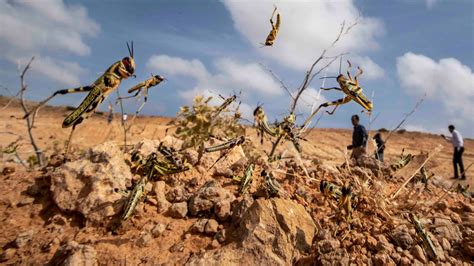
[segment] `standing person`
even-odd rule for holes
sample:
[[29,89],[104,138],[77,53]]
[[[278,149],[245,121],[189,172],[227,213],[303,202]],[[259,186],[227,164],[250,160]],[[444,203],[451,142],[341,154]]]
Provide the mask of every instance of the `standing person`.
[[377,159],[382,162],[384,161],[384,154],[385,144],[381,136],[381,132],[377,132],[373,138],[375,140],[376,144],[376,148],[375,155],[376,159]]
[[366,148],[368,136],[367,132],[364,126],[359,124],[359,117],[358,115],[354,115],[351,117],[351,121],[354,127],[352,138],[352,144],[347,146],[347,150],[352,150],[352,153],[351,158],[355,158],[356,160],[366,154]]
[[458,170],[457,167],[458,164],[460,169],[461,175],[461,179],[466,179],[463,162],[462,159],[462,155],[464,151],[463,143],[463,139],[461,135],[455,128],[453,125],[449,125],[448,128],[452,135],[451,137],[447,137],[442,134],[441,136],[448,141],[452,142],[452,144],[454,148],[453,161],[454,173],[454,177],[452,178],[456,179],[459,178]]

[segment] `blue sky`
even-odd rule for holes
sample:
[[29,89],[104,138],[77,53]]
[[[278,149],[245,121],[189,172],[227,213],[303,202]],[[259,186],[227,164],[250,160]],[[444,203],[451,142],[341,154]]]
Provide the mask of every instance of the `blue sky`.
[[[266,69],[272,69],[292,90],[300,84],[308,67],[334,39],[342,22],[358,24],[327,54],[350,53],[344,57],[365,70],[359,81],[368,97],[374,97],[374,114],[380,113],[372,128],[393,128],[426,92],[427,98],[419,109],[405,124],[407,129],[447,133],[447,124],[454,123],[465,136],[474,137],[474,73],[474,2],[467,0],[412,0],[375,1],[363,0],[308,1],[151,1],[72,1],[50,0],[10,1],[0,0],[0,84],[14,91],[18,85],[18,64],[24,64],[32,55],[37,56],[28,79],[29,87],[28,98],[39,101],[58,89],[90,84],[111,64],[127,55],[126,41],[134,40],[137,78],[126,79],[119,88],[122,95],[135,84],[149,77],[150,73],[164,75],[169,81],[150,90],[149,101],[143,110],[144,114],[174,116],[182,104],[189,104],[195,94],[229,94],[242,91],[242,110],[248,115],[257,104],[262,103],[271,121],[285,115],[289,107],[290,98]],[[298,108],[299,120],[308,115],[311,105],[343,97],[339,92],[317,92],[324,81],[318,79],[314,81]],[[361,112],[362,108],[353,102],[339,108],[333,116],[324,115],[317,127],[350,128],[350,115]],[[259,48],[271,28],[268,21],[275,3],[282,17],[282,26],[274,47]],[[86,95],[57,96],[51,103],[78,105]],[[126,104],[127,112],[133,113],[140,103],[130,99]],[[338,74],[338,62],[322,75],[334,76]],[[336,85],[334,80],[325,80],[325,87]],[[362,113],[362,122],[367,125],[368,117]],[[115,93],[109,99],[114,101]]]

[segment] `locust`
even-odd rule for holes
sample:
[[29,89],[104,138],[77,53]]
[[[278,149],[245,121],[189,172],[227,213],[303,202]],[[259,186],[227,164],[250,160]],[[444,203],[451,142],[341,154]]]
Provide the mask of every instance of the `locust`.
[[146,158],[144,158],[137,152],[132,155],[131,159],[132,163],[132,168],[135,172],[139,172],[143,167],[143,172],[145,172],[150,180],[155,177],[161,177],[172,174],[183,172],[190,170],[189,164],[185,163],[178,165],[172,163],[166,160],[159,160],[157,153],[152,153]]
[[223,111],[231,104],[237,99],[237,95],[233,94],[235,95],[230,96],[230,97],[225,99],[221,95],[220,97],[224,99],[224,102],[219,106],[218,106],[214,112],[213,116],[212,114],[212,119],[216,118],[219,114]]
[[235,176],[234,175],[233,180],[238,181],[240,182],[239,193],[243,195],[244,194],[245,194],[250,187],[253,181],[253,176],[254,164],[250,162],[246,169],[243,177],[239,176]]
[[402,150],[402,153],[399,160],[389,166],[392,171],[396,171],[401,169],[410,163],[414,156],[411,154],[404,155]]
[[132,191],[131,191],[126,204],[125,205],[123,213],[121,219],[122,221],[126,221],[133,213],[136,207],[141,200],[142,198],[145,194],[145,187],[147,183],[148,179],[147,177],[141,177],[138,183],[133,187]]
[[270,23],[272,28],[266,39],[265,44],[264,42],[263,46],[273,46],[274,42],[276,38],[280,27],[281,21],[280,15],[278,12],[277,15],[275,24],[273,21],[273,18],[277,9],[276,5],[274,8],[274,10],[270,19]]
[[208,168],[210,169],[229,153],[234,147],[241,145],[245,142],[246,139],[245,136],[239,136],[239,137],[231,139],[223,143],[219,144],[209,147],[205,148],[204,151],[209,153],[211,152],[215,152],[225,150],[225,152]]
[[336,101],[327,102],[322,104],[314,111],[310,115],[303,124],[305,126],[310,122],[313,117],[317,114],[320,109],[324,107],[335,106],[332,111],[327,111],[327,113],[332,115],[337,110],[338,106],[354,101],[360,105],[366,110],[370,113],[373,108],[373,103],[363,94],[363,90],[358,81],[358,77],[363,74],[363,70],[359,67],[358,68],[359,72],[352,79],[352,77],[349,71],[352,65],[348,59],[347,78],[342,74],[340,74],[336,77],[339,87],[323,88],[319,88],[322,90],[327,90],[325,91],[333,90],[342,91],[346,96]]
[[422,224],[418,219],[413,213],[409,213],[408,215],[410,220],[413,224],[415,228],[417,234],[420,239],[422,240],[423,248],[428,255],[431,259],[435,259],[437,256],[436,250],[434,245],[430,237],[427,232],[424,228]]
[[273,197],[278,195],[282,189],[280,184],[278,182],[271,174],[271,173],[265,170],[262,170],[261,175],[263,178],[264,176],[264,183],[263,183],[269,197]]
[[330,197],[337,201],[339,201],[342,196],[342,192],[340,187],[330,182],[323,180],[320,183],[320,190],[326,197]]
[[77,108],[64,119],[62,126],[64,128],[72,127],[65,149],[65,157],[67,156],[74,131],[77,125],[81,124],[83,120],[91,116],[98,107],[107,97],[110,93],[118,88],[124,78],[125,79],[134,76],[135,64],[133,50],[133,41],[130,47],[127,42],[127,47],[129,52],[129,56],[125,57],[121,60],[114,63],[92,84],[87,86],[70,89],[65,89],[56,91],[50,96],[41,102],[23,117],[25,118],[34,113],[42,106],[57,95],[63,95],[73,93],[88,92],[87,96]]
[[148,97],[148,90],[152,87],[156,86],[166,79],[162,76],[158,75],[153,75],[152,73],[151,78],[150,78],[134,86],[128,90],[128,93],[132,93],[135,92],[135,94],[131,96],[123,97],[119,98],[121,99],[125,99],[137,97],[143,90],[143,94],[144,100],[135,113],[135,115],[132,119],[132,122],[138,115],[143,108],[147,101]]

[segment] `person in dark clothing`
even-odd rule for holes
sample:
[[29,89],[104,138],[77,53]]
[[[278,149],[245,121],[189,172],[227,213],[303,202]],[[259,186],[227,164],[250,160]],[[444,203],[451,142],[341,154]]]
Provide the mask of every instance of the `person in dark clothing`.
[[373,138],[375,140],[376,144],[376,148],[375,155],[376,159],[380,160],[382,163],[384,160],[384,154],[385,144],[381,136],[381,132],[377,132]]
[[351,117],[351,121],[354,127],[354,129],[352,137],[352,144],[347,146],[347,150],[352,150],[352,154],[351,157],[357,159],[366,154],[366,148],[368,136],[367,132],[364,126],[359,124],[359,117],[358,115],[354,115]]

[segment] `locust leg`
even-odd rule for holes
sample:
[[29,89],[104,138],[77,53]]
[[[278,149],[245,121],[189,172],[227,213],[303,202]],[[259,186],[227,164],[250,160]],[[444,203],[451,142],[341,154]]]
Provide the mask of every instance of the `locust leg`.
[[363,74],[363,70],[359,67],[358,68],[359,72],[355,75],[354,79],[357,85],[358,85],[358,80],[357,80],[359,76],[361,76]]
[[342,89],[338,87],[324,88],[322,87],[319,89],[324,90],[335,90],[342,91]]
[[24,117],[25,118],[32,114],[33,113],[35,113],[37,109],[38,109],[45,104],[54,97],[59,94],[63,95],[71,93],[88,92],[92,90],[94,88],[91,86],[86,86],[84,87],[80,87],[71,89],[67,89],[59,90],[55,92],[50,96],[44,100],[40,102],[37,106],[28,112]]
[[[147,101],[148,93],[148,89],[145,89],[143,93],[144,97],[144,101],[143,102],[140,106],[135,113],[135,114],[130,123],[130,127],[131,126],[136,118],[143,108]],[[137,92],[137,94],[135,96],[139,94]]]
[[339,105],[345,104],[349,102],[350,102],[351,98],[349,97],[345,97],[338,100],[326,103],[324,107],[332,106],[335,105],[335,108],[331,111],[327,111],[327,113],[331,115],[334,114],[335,110],[337,109]]
[[64,161],[68,160],[67,159],[68,154],[72,138],[75,128],[77,124],[74,124],[69,135],[67,144],[66,144],[64,157]]

